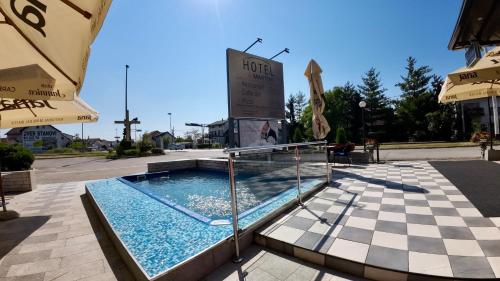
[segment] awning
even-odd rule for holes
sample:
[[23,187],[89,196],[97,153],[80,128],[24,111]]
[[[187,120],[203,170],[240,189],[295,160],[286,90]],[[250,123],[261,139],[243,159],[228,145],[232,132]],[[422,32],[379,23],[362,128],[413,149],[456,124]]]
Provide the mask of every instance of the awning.
[[496,0],[464,0],[462,6],[457,22],[450,41],[448,47],[451,50],[461,49],[469,46],[474,41],[481,45],[491,45],[500,44],[500,34],[499,30],[500,22],[500,1]]
[[74,123],[78,123],[97,122],[99,114],[80,98],[76,97],[71,101],[30,100],[10,99],[6,98],[0,99],[0,128],[10,128],[43,125]]

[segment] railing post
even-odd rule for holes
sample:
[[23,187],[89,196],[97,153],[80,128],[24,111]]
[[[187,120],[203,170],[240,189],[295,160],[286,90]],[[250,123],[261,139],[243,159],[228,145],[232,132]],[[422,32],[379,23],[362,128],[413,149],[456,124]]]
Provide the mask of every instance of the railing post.
[[300,205],[302,205],[301,192],[300,185],[301,187],[300,170],[300,153],[297,145],[295,148],[296,170],[297,180],[297,187],[298,195],[297,193],[298,203]]
[[328,149],[327,142],[325,142],[326,159],[326,175],[327,183],[330,183],[331,179],[330,180],[331,173],[329,165],[329,154]]
[[233,228],[235,248],[235,256],[232,262],[239,263],[243,260],[240,256],[239,241],[239,232],[237,206],[237,201],[235,181],[234,166],[233,160],[233,156],[231,153],[228,158],[229,178],[230,182],[231,204],[233,223]]

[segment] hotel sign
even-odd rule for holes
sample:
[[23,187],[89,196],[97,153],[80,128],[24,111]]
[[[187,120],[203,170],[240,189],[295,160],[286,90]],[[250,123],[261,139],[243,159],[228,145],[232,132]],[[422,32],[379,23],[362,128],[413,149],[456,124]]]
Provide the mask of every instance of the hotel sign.
[[231,49],[227,49],[226,53],[227,57],[228,87],[229,117],[238,119],[243,118],[276,119],[285,119],[284,100],[283,65],[278,62],[250,54]]

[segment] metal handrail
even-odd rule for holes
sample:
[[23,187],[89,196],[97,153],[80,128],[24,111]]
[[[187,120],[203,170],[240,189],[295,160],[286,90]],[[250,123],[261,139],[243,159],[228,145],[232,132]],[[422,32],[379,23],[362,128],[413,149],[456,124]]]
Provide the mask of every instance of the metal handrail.
[[[235,256],[232,260],[236,263],[243,261],[240,255],[239,238],[239,230],[237,209],[237,201],[235,177],[234,165],[235,153],[239,152],[256,151],[280,148],[295,147],[296,174],[297,176],[297,201],[299,205],[302,205],[301,191],[300,184],[301,186],[300,169],[300,151],[299,147],[310,145],[327,144],[327,141],[317,141],[313,142],[309,142],[284,144],[265,146],[253,147],[237,148],[225,149],[224,152],[229,153],[228,158],[229,181],[230,185],[231,204],[233,231],[235,247]],[[330,172],[328,160],[328,149],[325,149],[326,155],[326,179],[328,183],[330,180]]]
[[313,142],[294,143],[286,144],[271,145],[265,146],[246,147],[240,148],[227,148],[222,151],[225,153],[231,153],[240,152],[255,151],[272,149],[281,148],[295,147],[299,146],[303,146],[319,144],[327,144],[327,141],[315,141]]

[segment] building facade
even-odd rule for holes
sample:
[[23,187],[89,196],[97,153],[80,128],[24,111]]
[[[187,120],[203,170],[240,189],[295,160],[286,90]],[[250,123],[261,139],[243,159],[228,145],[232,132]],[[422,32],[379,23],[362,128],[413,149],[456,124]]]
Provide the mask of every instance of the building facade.
[[[490,118],[489,114],[491,114],[491,121],[492,131],[496,136],[500,135],[500,130],[499,126],[500,122],[500,97],[491,97],[488,113],[488,101],[485,99],[477,99],[473,100],[463,101],[461,106],[462,106],[464,114],[463,117],[463,126],[472,126],[470,125],[480,126],[482,131],[488,131],[488,125]],[[473,130],[470,127],[469,130]]]
[[56,148],[62,148],[67,147],[72,140],[73,140],[73,136],[66,134],[62,132],[56,128],[50,125],[46,125],[42,126],[39,126],[16,128],[9,130],[6,134],[8,143],[13,144],[20,144],[36,153],[45,151]]
[[168,148],[165,144],[167,143],[172,145],[175,141],[175,137],[169,132],[152,131],[148,134],[155,146],[154,147],[167,149]]
[[209,130],[208,136],[210,140],[210,143],[214,144],[218,144],[222,146],[223,146],[227,145],[229,141],[228,138],[228,134],[229,124],[227,119],[225,120],[223,119],[212,123],[207,126]]

